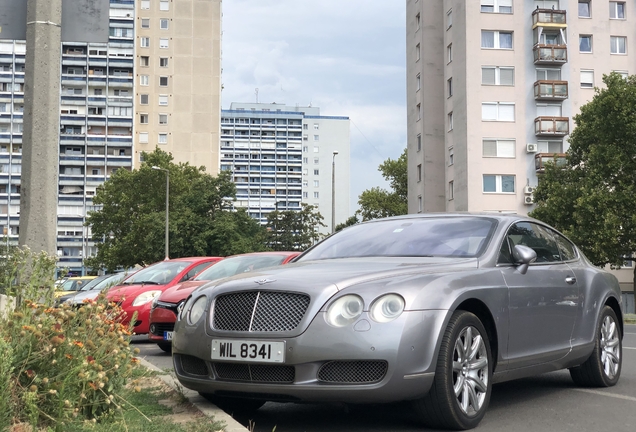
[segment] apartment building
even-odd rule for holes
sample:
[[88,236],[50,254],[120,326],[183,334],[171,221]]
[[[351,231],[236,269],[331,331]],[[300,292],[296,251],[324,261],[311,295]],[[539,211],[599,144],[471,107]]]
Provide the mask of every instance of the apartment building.
[[[629,51],[636,37],[631,27],[636,20],[636,7],[624,1],[577,0],[483,0],[467,2],[462,0],[407,0],[407,68],[409,212],[448,211],[472,211],[528,213],[533,207],[533,192],[547,160],[561,159],[568,146],[568,135],[574,126],[572,118],[594,96],[594,87],[602,85],[602,75],[615,71],[626,75],[636,71],[633,54]],[[621,278],[624,289],[632,290],[631,272],[629,277]]]
[[[323,217],[327,227],[320,230],[324,234],[332,232],[332,209],[335,209],[335,225],[344,222],[349,216],[350,182],[349,178],[350,160],[349,117],[321,116],[319,107],[295,107],[282,104],[244,103],[232,103],[229,110],[223,110],[221,116],[221,170],[232,170],[237,189],[236,207],[246,208],[250,216],[265,224],[267,215],[274,210],[299,210],[302,203],[315,205]],[[336,204],[332,208],[332,198]]]
[[[220,0],[111,0],[109,17],[110,35],[108,44],[62,42],[59,154],[59,181],[57,239],[59,266],[78,274],[85,273],[84,259],[97,251],[89,227],[85,227],[87,212],[95,209],[92,200],[97,188],[118,169],[131,169],[139,165],[141,151],[152,151],[157,146],[174,154],[176,162],[189,162],[198,166],[203,165],[213,174],[218,173],[218,143],[220,108]],[[18,245],[21,168],[22,130],[24,102],[25,41],[0,40],[0,222],[9,242]]]

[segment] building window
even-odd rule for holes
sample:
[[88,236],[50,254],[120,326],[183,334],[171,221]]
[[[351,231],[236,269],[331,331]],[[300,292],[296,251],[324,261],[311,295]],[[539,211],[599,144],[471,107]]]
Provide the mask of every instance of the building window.
[[168,86],[168,77],[166,76],[160,76],[159,81],[159,85],[163,87]]
[[159,66],[162,67],[168,67],[169,59],[166,57],[161,57],[159,62]]
[[417,152],[421,151],[422,145],[422,141],[421,134],[418,134],[416,138],[417,146]]
[[164,30],[169,28],[169,20],[167,19],[160,19],[160,29],[164,29]]
[[591,53],[592,51],[592,35],[580,35],[579,38],[579,51],[582,53]]
[[454,148],[452,147],[451,146],[448,150],[448,165],[450,166],[454,165]]
[[148,132],[140,132],[139,135],[139,143],[148,143],[148,136],[149,138]]
[[580,73],[580,82],[581,88],[594,88],[594,71],[592,70],[581,70]]
[[147,105],[149,102],[149,95],[147,94],[140,94],[140,104],[143,105]]
[[417,104],[416,108],[417,112],[417,119],[418,121],[421,120],[421,104]]
[[513,49],[513,32],[496,31],[482,30],[481,35],[481,47],[488,49]]
[[420,45],[419,42],[416,46],[416,61],[419,61],[421,53]]
[[140,40],[140,46],[143,47],[149,47],[150,39],[149,37],[141,37]]
[[315,153],[319,153],[319,146],[314,146],[313,148],[313,152]]
[[144,67],[148,67],[149,65],[149,56],[140,56],[140,66]]
[[452,26],[452,9],[450,9],[447,11],[446,18],[446,28],[447,30],[451,28]]
[[610,38],[611,50],[610,49],[611,54],[626,54],[626,37],[622,36],[611,36]]
[[319,135],[313,135],[313,140],[315,141],[319,141]]
[[512,0],[481,0],[481,13],[499,13],[512,14]]
[[319,175],[319,169],[314,169],[313,174],[315,175]]
[[590,0],[579,0],[578,3],[578,14],[579,18],[591,18],[591,13]]
[[627,71],[623,71],[616,70],[612,71],[620,75],[623,79],[627,79],[629,75]]
[[143,113],[141,114],[140,115],[140,124],[148,124],[148,114]]
[[418,164],[416,168],[417,168],[416,173],[417,182],[421,182],[422,178],[422,165],[420,164]]
[[418,213],[421,213],[423,209],[422,195],[418,196]]
[[482,153],[483,157],[490,157],[511,158],[515,158],[515,140],[493,139],[483,139],[482,143],[483,147]]
[[563,141],[537,141],[537,153],[563,153]]
[[307,157],[303,157],[302,161],[303,161],[304,164],[307,164],[308,163],[308,159]]
[[141,75],[139,76],[140,80],[140,85],[143,86],[148,86],[149,84],[149,76],[147,75]]
[[313,197],[317,199],[318,197],[319,199],[319,193],[320,192],[316,191],[313,193]]
[[447,88],[448,96],[449,98],[453,96],[453,94],[452,77],[447,80]]
[[486,66],[482,66],[482,85],[493,85],[514,86],[514,67],[504,67]]
[[536,80],[561,80],[561,71],[560,69],[538,68],[536,70]]
[[448,192],[449,200],[453,200],[454,198],[454,181],[449,181],[448,187],[449,185]]
[[421,88],[421,75],[418,73],[416,77],[416,91],[419,91]]
[[142,10],[149,10],[150,8],[150,0],[141,0],[140,6]]
[[453,59],[452,43],[447,46],[447,63],[451,63]]
[[169,46],[169,40],[166,38],[160,38],[160,42],[159,47],[163,49],[167,49]]
[[483,193],[515,193],[515,175],[483,175]]
[[159,133],[158,136],[158,143],[161,144],[167,144],[168,140],[168,134],[164,133]]
[[319,125],[318,123],[314,123],[313,128],[314,126],[314,130],[319,130]]
[[625,2],[610,1],[609,3],[610,9],[610,19],[625,19]]
[[162,125],[167,125],[168,123],[168,115],[166,114],[159,114],[159,124]]
[[420,28],[421,21],[421,17],[419,13],[415,15],[416,26],[416,30],[419,30]]
[[169,0],[160,0],[160,11],[168,11],[169,9]]
[[492,102],[483,102],[482,105],[482,121],[515,121],[515,107],[514,103]]
[[308,152],[308,146],[303,146],[303,147],[302,151],[304,152]]
[[308,198],[308,192],[302,192],[303,199],[304,198]]
[[168,95],[159,95],[158,100],[160,106],[167,106],[168,104]]
[[313,185],[315,187],[319,187],[319,180],[314,180]]
[[449,112],[447,116],[448,122],[448,131],[452,131],[453,129],[453,112]]
[[142,18],[141,21],[141,28],[150,28],[150,19],[148,18]]

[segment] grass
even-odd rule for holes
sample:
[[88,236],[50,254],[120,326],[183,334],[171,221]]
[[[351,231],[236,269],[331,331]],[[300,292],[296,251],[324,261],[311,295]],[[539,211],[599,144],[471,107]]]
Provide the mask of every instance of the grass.
[[624,317],[624,322],[627,324],[636,324],[636,314],[625,314]]

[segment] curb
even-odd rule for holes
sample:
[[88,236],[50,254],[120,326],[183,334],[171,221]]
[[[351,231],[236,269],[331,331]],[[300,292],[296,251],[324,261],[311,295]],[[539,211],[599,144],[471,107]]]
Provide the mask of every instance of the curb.
[[167,385],[176,391],[183,393],[186,398],[200,411],[205,415],[209,417],[213,417],[217,421],[221,421],[225,423],[224,432],[249,432],[249,430],[238,422],[231,416],[211,403],[194,391],[183,387],[176,379],[173,374],[168,373],[152,364],[143,358],[139,358],[141,364],[148,369],[159,373],[158,377]]

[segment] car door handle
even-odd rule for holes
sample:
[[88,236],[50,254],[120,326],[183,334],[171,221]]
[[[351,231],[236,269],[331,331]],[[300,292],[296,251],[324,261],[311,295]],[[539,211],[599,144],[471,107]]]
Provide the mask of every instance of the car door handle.
[[572,276],[569,276],[565,278],[566,283],[571,285],[576,283],[576,278]]

